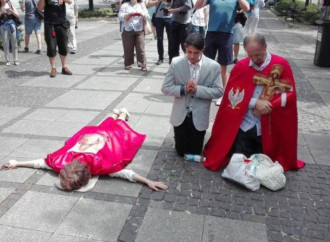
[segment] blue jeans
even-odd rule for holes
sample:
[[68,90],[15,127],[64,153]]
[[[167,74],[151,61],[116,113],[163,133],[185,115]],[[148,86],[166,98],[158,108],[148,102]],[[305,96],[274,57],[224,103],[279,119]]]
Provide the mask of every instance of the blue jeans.
[[155,24],[157,39],[157,49],[159,57],[159,60],[164,60],[164,46],[163,42],[164,36],[164,27],[166,30],[168,42],[168,54],[170,50],[171,36],[171,32],[172,18],[155,18],[154,24]]

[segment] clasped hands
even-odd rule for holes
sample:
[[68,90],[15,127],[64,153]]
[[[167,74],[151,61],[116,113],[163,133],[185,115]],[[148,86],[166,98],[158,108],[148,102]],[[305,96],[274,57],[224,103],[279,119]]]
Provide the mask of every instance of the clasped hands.
[[257,100],[254,111],[253,112],[255,116],[260,117],[261,115],[268,114],[272,111],[272,105],[269,101],[265,100]]
[[194,80],[189,80],[186,85],[185,88],[185,93],[196,93],[197,89],[197,86]]

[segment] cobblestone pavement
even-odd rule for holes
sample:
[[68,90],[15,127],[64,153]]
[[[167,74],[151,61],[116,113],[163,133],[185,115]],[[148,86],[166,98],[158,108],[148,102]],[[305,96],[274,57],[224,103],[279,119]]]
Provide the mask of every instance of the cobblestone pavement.
[[[221,178],[221,172],[211,172],[198,163],[189,163],[176,156],[173,146],[173,131],[169,123],[172,99],[161,95],[159,88],[169,65],[154,66],[157,60],[156,43],[151,37],[147,37],[147,52],[149,71],[144,73],[135,68],[129,72],[123,70],[122,47],[118,35],[118,24],[107,21],[82,21],[77,32],[79,49],[76,55],[70,55],[68,64],[75,74],[71,77],[59,75],[51,80],[48,76],[49,64],[46,56],[20,53],[21,67],[0,65],[0,144],[0,165],[13,158],[20,160],[44,157],[48,153],[59,148],[68,137],[87,124],[94,125],[103,120],[114,107],[127,107],[131,113],[130,125],[136,130],[147,135],[147,139],[130,166],[140,174],[149,178],[166,182],[170,190],[154,192],[142,185],[105,177],[100,178],[92,191],[86,193],[64,192],[52,186],[57,176],[51,172],[24,168],[0,173],[0,241],[209,241],[330,241],[330,163],[328,158],[330,135],[330,94],[330,69],[313,66],[317,27],[284,23],[268,11],[263,11],[259,26],[259,31],[266,36],[270,52],[281,55],[288,59],[294,71],[298,94],[299,128],[299,158],[308,162],[303,170],[286,172],[287,184],[283,190],[275,192],[262,188],[254,193]],[[212,105],[211,118],[213,122],[217,108]],[[241,49],[240,57],[245,56]]]

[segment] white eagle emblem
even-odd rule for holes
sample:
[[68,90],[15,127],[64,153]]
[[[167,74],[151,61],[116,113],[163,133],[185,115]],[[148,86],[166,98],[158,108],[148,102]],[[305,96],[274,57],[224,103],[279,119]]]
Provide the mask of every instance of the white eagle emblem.
[[244,88],[240,93],[238,88],[237,87],[235,94],[233,88],[229,91],[228,98],[231,104],[232,109],[235,109],[237,105],[243,101],[244,95]]

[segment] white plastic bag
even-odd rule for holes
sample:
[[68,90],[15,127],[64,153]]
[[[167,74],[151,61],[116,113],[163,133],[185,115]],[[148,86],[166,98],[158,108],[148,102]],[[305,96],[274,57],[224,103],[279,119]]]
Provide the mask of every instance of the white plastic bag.
[[222,173],[222,177],[229,179],[238,183],[244,186],[250,190],[255,191],[259,189],[260,188],[260,184],[259,180],[254,177],[251,173],[251,169],[249,169],[248,164],[243,161],[247,158],[242,154],[233,154],[229,163]]
[[285,177],[283,168],[277,161],[273,162],[269,157],[263,154],[255,154],[250,157],[251,160],[256,159],[260,162],[259,163],[256,169],[256,172],[255,177],[259,180],[261,184],[271,190],[276,191],[284,187],[286,183],[286,177]]

